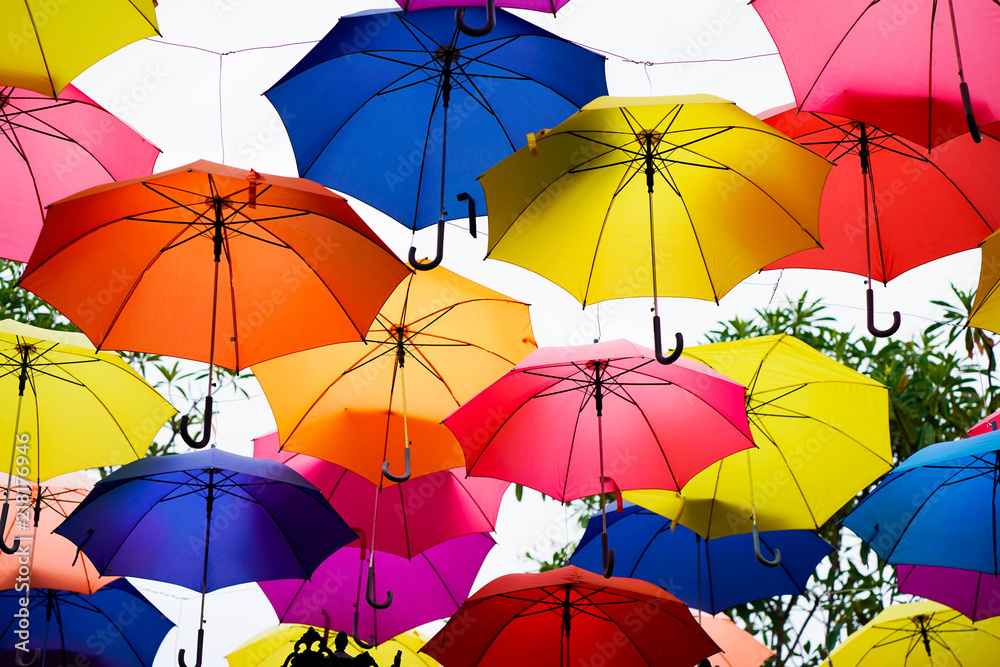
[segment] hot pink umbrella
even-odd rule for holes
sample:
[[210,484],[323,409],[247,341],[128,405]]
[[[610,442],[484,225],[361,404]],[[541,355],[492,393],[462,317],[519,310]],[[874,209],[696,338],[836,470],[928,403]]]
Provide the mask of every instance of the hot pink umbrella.
[[74,87],[68,84],[57,100],[32,91],[9,87],[0,87],[0,171],[3,175],[3,197],[0,201],[0,257],[22,262],[27,262],[40,232],[47,205],[92,186],[149,175],[160,151],[131,128]]
[[898,591],[902,593],[917,595],[943,604],[965,615],[974,621],[1000,616],[1000,577],[976,571],[945,567],[913,565],[896,565]]
[[[400,7],[407,11],[427,9],[438,7],[457,7],[455,18],[457,26],[465,33],[474,36],[481,36],[490,32],[495,26],[495,7],[501,7],[511,9],[524,9],[545,12],[550,12],[554,15],[559,9],[569,2],[568,0],[423,0],[396,0]],[[465,7],[486,7],[486,21],[482,27],[474,28],[465,23],[464,19]]]

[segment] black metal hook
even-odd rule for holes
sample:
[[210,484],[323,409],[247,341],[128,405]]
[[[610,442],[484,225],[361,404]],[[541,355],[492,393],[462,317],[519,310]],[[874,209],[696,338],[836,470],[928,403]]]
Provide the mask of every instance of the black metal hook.
[[[202,663],[203,655],[204,628],[199,628],[198,633],[196,653],[196,661],[193,667],[201,667]],[[185,649],[179,649],[178,660],[179,667],[187,667],[184,659]]]
[[386,600],[383,604],[374,599],[375,591],[374,563],[370,561],[368,572],[366,588],[366,599],[369,605],[376,609],[386,609],[393,603],[393,591],[387,591]]
[[967,83],[963,80],[960,84],[960,90],[968,126],[974,142],[981,143],[982,139],[980,129],[975,119],[971,101],[971,97],[969,91]]
[[681,355],[683,348],[683,338],[681,333],[675,333],[675,339],[676,343],[673,351],[670,355],[665,357],[662,352],[662,348],[660,328],[660,319],[658,315],[654,315],[653,320],[654,346],[655,355],[658,362],[665,365],[668,365],[676,361]]
[[17,652],[16,663],[21,667],[30,667],[38,662],[41,656],[41,649],[35,647],[34,652],[30,662],[24,662],[21,655],[27,651],[18,650]]
[[436,255],[431,261],[424,263],[418,260],[416,254],[416,248],[412,246],[409,251],[408,258],[409,263],[415,270],[428,271],[438,266],[442,260],[443,256],[444,237],[445,229],[445,222],[442,217],[437,224],[437,242]]
[[608,536],[605,531],[602,535],[602,573],[605,578],[611,578],[613,575],[615,560],[615,553],[614,549],[609,549]]
[[764,557],[761,551],[761,545],[757,525],[754,523],[752,530],[754,551],[757,560],[762,564],[768,567],[777,567],[781,562],[781,554],[779,549],[773,549],[774,560],[769,560]]
[[358,635],[359,629],[359,612],[356,608],[353,614],[352,633],[352,638],[362,649],[370,650],[376,646],[376,641],[374,635],[370,635],[368,642],[360,639]]
[[486,0],[487,21],[483,26],[476,28],[467,25],[464,20],[465,8],[463,7],[456,8],[455,13],[455,23],[460,30],[467,35],[475,37],[483,36],[489,33],[496,25],[496,21],[495,0]]
[[874,321],[874,297],[872,287],[867,288],[867,328],[872,335],[878,337],[888,337],[893,335],[899,329],[901,322],[901,317],[898,311],[893,311],[893,323],[888,329],[882,330],[876,327]]
[[475,200],[467,193],[462,192],[457,195],[457,201],[468,201],[468,212],[469,230],[472,237],[477,239],[476,219],[477,217]]
[[[20,538],[15,538],[12,544],[12,546],[8,547],[4,537],[0,534],[0,550],[7,554],[16,554],[20,546]],[[9,501],[5,501],[2,508],[0,511],[0,526],[6,526],[10,508],[9,505]]]
[[207,445],[211,436],[211,425],[213,413],[213,396],[207,395],[205,401],[203,429],[200,439],[196,440],[189,435],[188,431],[189,419],[188,415],[181,416],[179,433],[186,444],[190,447],[196,449],[202,449]]
[[411,455],[409,445],[404,450],[404,473],[402,476],[398,476],[392,473],[389,469],[389,465],[388,461],[383,461],[382,472],[383,476],[392,481],[398,483],[404,482],[410,479],[411,475]]

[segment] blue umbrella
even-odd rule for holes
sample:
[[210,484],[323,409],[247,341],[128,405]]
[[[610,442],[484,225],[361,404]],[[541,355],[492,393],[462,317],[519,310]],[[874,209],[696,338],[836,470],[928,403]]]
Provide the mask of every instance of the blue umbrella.
[[1000,495],[998,488],[1000,469],[1000,430],[966,439],[929,445],[910,456],[886,477],[841,523],[865,541],[886,562],[896,564],[939,566],[983,572],[995,576],[1000,575],[1000,552],[997,547],[998,529],[1000,525]]
[[169,620],[125,579],[119,579],[103,587],[91,595],[53,589],[34,589],[29,592],[10,590],[0,592],[0,638],[0,663],[52,667],[87,665],[91,667],[150,667],[165,636],[175,624]]
[[[779,549],[782,555],[780,567],[767,567],[758,561],[751,546],[752,535],[747,533],[706,540],[693,531],[652,511],[631,503],[623,503],[622,512],[607,512],[608,534],[614,537],[617,575],[645,580],[666,589],[690,606],[714,614],[742,603],[777,595],[802,593],[817,564],[832,551],[832,547],[812,531],[804,530],[763,531],[759,533],[762,554],[769,558]],[[591,519],[569,563],[594,572],[602,572],[600,513]]]
[[418,265],[414,248],[410,252],[411,265],[428,269],[439,264],[445,219],[460,217],[446,212],[444,203],[468,200],[470,230],[475,237],[475,203],[470,195],[479,174],[527,143],[527,134],[557,124],[595,98],[607,94],[604,58],[502,10],[496,10],[496,25],[488,36],[467,36],[456,27],[451,7],[409,12],[383,10],[362,12],[345,17],[292,69],[265,94],[281,116],[293,147],[300,175],[356,197],[415,231],[438,222],[438,255],[433,262]]
[[172,583],[202,592],[197,665],[201,665],[205,592],[236,584],[273,579],[306,579],[332,552],[358,538],[316,487],[286,465],[273,461],[238,455],[214,448],[177,455],[145,458],[129,464],[101,480],[55,532],[76,543],[101,573],[131,576]]

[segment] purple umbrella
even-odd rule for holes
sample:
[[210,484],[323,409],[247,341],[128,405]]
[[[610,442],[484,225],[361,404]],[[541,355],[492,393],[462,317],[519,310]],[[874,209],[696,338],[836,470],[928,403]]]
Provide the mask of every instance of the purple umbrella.
[[978,621],[1000,615],[1000,577],[976,571],[936,566],[896,565],[898,591],[902,593],[920,596],[943,604],[960,612],[974,621]]
[[[449,616],[455,612],[467,598],[482,563],[495,542],[488,534],[479,533],[451,539],[427,549],[410,559],[378,551],[378,578],[365,594],[368,599],[386,597],[390,588],[398,600],[388,608],[361,604],[366,557],[365,548],[345,547],[330,556],[313,574],[310,580],[263,581],[259,584],[283,623],[300,623],[350,632],[359,644],[367,648],[424,623]],[[369,637],[367,642],[358,639],[363,634]]]

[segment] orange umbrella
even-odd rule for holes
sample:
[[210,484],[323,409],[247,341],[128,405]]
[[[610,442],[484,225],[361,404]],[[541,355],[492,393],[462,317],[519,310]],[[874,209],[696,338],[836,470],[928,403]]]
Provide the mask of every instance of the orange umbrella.
[[[132,350],[197,360],[235,370],[276,356],[332,343],[361,338],[389,294],[409,271],[340,196],[307,179],[266,175],[202,161],[147,177],[92,188],[51,205],[41,234],[20,283],[68,316],[100,349]],[[212,373],[210,369],[204,434],[198,444],[208,443]],[[185,441],[195,446],[184,430]]]
[[723,651],[704,659],[701,664],[713,667],[759,667],[775,653],[749,633],[739,627],[724,613],[713,615],[701,614],[692,610],[701,626]]

